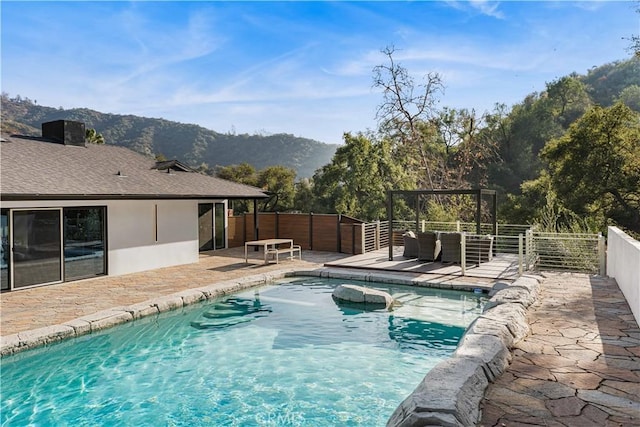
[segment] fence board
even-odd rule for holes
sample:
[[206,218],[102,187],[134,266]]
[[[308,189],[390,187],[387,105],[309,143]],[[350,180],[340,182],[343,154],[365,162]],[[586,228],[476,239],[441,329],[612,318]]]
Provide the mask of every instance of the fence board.
[[245,241],[244,236],[244,216],[233,216],[228,218],[228,231],[227,229],[228,237],[228,245],[230,248],[243,246]]
[[278,226],[278,238],[290,238],[294,239],[294,243],[301,246],[304,249],[311,249],[309,230],[310,228],[310,216],[307,214],[292,214],[284,213],[282,214],[277,214]]
[[333,252],[340,252],[340,246],[338,240],[338,227],[339,215],[313,215],[312,222],[313,250]]

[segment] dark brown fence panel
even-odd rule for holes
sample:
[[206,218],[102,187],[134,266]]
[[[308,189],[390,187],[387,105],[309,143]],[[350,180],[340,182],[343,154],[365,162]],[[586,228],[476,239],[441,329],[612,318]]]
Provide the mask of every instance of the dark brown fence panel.
[[339,215],[314,214],[312,217],[312,236],[313,240],[312,245],[313,250],[333,252],[339,252],[340,250],[338,239],[338,227]]
[[[259,221],[258,225],[259,233],[258,239],[265,239],[276,238],[276,213],[259,213],[258,219]],[[247,241],[255,240],[254,217],[252,213],[244,214],[244,222],[246,226],[246,231],[245,235]]]
[[244,246],[244,216],[233,216],[228,218],[228,247],[230,248]]
[[354,244],[354,229],[352,224],[340,224],[341,236],[341,253],[353,254]]
[[363,237],[363,224],[351,223],[353,224],[341,224],[341,252],[348,254],[360,254],[364,253],[363,244],[364,246]]
[[277,226],[277,217],[275,213],[259,213],[259,240],[267,239],[276,238],[278,237]]
[[354,224],[353,227],[355,235],[354,242],[353,254],[365,254],[365,243],[364,234],[365,236],[364,230],[365,224],[361,223],[359,224]]
[[310,232],[310,215],[306,214],[293,214],[284,213],[280,214],[277,214],[278,224],[278,238],[289,238],[293,239],[295,244],[300,246],[304,249],[311,249]]
[[[353,254],[364,253],[363,229],[364,225],[361,221],[349,217],[332,214],[319,214],[259,213],[259,239],[280,238],[289,238],[294,239],[294,243],[305,249]],[[244,245],[245,241],[255,240],[254,221],[254,214],[245,214],[241,216],[229,217],[229,247],[239,247]]]

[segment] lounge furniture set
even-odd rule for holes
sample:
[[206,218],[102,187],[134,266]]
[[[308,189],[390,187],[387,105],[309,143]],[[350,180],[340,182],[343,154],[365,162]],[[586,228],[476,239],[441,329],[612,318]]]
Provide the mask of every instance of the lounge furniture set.
[[418,232],[408,231],[403,234],[404,248],[403,256],[406,258],[416,258],[420,261],[439,261],[445,263],[461,263],[462,239],[465,238],[465,254],[466,262],[473,263],[487,262],[491,260],[493,255],[493,236],[488,235],[484,236],[469,235],[459,232],[442,232],[436,231]]

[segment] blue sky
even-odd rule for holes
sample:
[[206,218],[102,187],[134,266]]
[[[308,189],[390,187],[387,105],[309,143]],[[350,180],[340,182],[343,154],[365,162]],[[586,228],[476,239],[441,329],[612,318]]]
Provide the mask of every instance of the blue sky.
[[544,90],[545,83],[573,72],[586,73],[589,68],[629,57],[627,36],[640,33],[640,17],[633,2],[588,1],[524,2],[455,1],[331,2],[169,2],[23,2],[1,1],[2,22],[1,91],[35,100],[41,105],[66,108],[85,107],[107,113],[140,115],[196,124],[219,132],[254,133],[288,133],[329,143],[341,143],[343,133],[376,129],[375,112],[383,97],[372,85],[372,68],[386,62],[380,50],[392,45],[396,48],[395,58],[418,81],[428,72],[439,72],[445,82],[445,93],[439,97],[439,106],[491,110],[497,101],[511,105],[522,100],[528,93]]

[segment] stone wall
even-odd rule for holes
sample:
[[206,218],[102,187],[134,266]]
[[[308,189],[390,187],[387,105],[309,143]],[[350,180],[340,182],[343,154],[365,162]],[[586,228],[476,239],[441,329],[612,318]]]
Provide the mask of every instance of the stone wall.
[[448,426],[475,426],[480,420],[480,404],[488,384],[503,373],[511,358],[510,349],[530,332],[525,311],[537,299],[540,287],[540,277],[527,275],[521,277],[511,284],[497,282],[490,293],[491,299],[485,306],[483,314],[476,319],[467,330],[453,356],[437,365],[429,372],[418,386],[399,406],[388,421],[387,427]]

